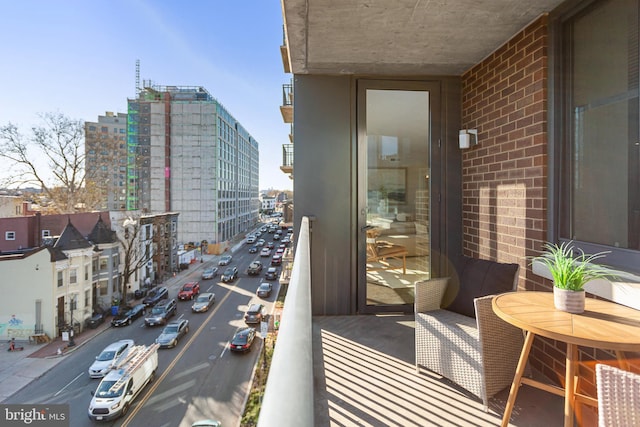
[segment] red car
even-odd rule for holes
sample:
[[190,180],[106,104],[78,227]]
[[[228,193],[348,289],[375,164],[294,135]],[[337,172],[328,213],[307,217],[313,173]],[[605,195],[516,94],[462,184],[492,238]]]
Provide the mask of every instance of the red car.
[[183,285],[178,294],[178,300],[192,300],[199,294],[200,290],[199,282],[188,282]]

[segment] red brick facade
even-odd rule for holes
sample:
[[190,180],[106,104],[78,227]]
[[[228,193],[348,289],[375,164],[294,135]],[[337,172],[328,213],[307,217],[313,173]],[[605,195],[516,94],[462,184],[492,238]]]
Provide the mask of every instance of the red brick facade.
[[[548,70],[548,16],[542,16],[508,42],[462,76],[462,126],[469,129],[477,129],[479,145],[463,151],[463,247],[465,255],[505,262],[515,262],[521,264],[519,289],[551,291],[552,283],[533,274],[529,265],[529,258],[539,253],[547,231],[548,146],[547,142]],[[536,337],[530,359],[534,367],[559,383],[563,383],[565,366],[565,344]],[[580,348],[580,389],[595,397],[595,361],[611,359],[613,354],[588,348]]]

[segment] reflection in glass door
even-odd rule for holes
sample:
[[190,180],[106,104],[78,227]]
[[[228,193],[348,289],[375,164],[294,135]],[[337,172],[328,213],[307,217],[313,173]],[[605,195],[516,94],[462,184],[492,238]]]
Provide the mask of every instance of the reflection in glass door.
[[429,277],[430,270],[429,245],[429,141],[430,123],[429,118],[430,92],[426,90],[402,90],[361,87],[359,91],[359,143],[359,210],[361,214],[359,223],[361,232],[360,258],[366,266],[360,268],[361,274],[358,287],[359,312],[398,311],[411,311],[414,303],[414,283]]

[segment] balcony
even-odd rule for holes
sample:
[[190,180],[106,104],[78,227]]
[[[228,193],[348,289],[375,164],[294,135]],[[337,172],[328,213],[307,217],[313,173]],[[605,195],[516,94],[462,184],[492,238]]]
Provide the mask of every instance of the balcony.
[[281,47],[280,45],[280,50],[284,69],[285,74],[286,73],[291,73],[291,68],[290,64],[289,51],[286,39],[286,31],[284,25],[283,28],[283,39]]
[[[460,425],[493,426],[500,425],[509,391],[505,390],[490,400],[489,411],[485,412],[481,401],[437,374],[415,373],[414,319],[412,315],[311,316],[310,220],[305,216],[301,222],[292,271],[281,323],[258,423],[259,427],[354,425]],[[563,417],[563,401],[562,397],[523,385],[519,392],[510,422],[514,426],[537,426],[560,425]],[[282,396],[297,396],[293,400]]]
[[283,147],[283,156],[282,165],[280,168],[284,173],[289,174],[293,174],[293,166],[294,156],[293,144],[283,144],[282,149]]
[[283,100],[280,108],[284,123],[293,123],[293,84],[283,84],[282,89]]

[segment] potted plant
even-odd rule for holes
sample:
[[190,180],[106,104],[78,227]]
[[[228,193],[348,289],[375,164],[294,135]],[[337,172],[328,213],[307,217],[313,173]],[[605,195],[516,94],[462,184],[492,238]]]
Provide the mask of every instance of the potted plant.
[[573,313],[583,313],[585,304],[585,294],[584,285],[588,282],[595,279],[611,279],[617,276],[615,271],[601,265],[595,264],[594,261],[603,258],[609,252],[601,252],[590,255],[585,254],[581,249],[574,249],[573,242],[564,242],[559,245],[546,242],[543,246],[544,250],[540,256],[533,258],[533,262],[539,262],[547,267],[553,279],[554,304],[557,309]]

